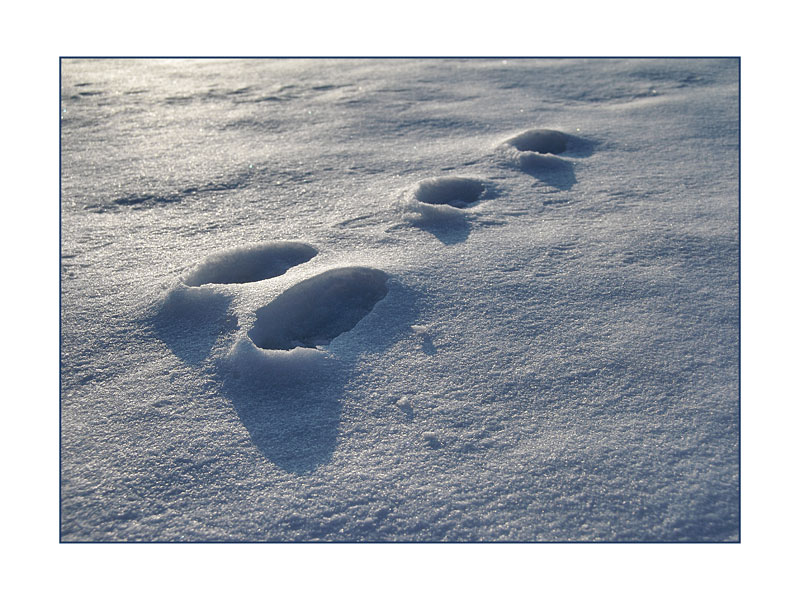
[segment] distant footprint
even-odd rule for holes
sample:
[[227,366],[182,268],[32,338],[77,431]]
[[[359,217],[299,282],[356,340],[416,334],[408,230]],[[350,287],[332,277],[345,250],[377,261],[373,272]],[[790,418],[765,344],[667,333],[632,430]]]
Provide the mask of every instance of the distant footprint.
[[555,130],[547,129],[533,129],[521,133],[503,142],[501,148],[510,158],[513,163],[529,174],[559,189],[565,190],[571,188],[576,182],[573,165],[559,156],[580,157],[592,154],[592,144],[587,140]]
[[595,143],[585,138],[555,130],[547,129],[530,129],[506,140],[503,144],[521,153],[535,153],[541,155],[562,155],[575,158],[589,157],[593,152]]
[[559,131],[547,129],[532,129],[524,132],[505,141],[505,143],[521,152],[535,152],[541,154],[560,154],[566,151],[568,143],[569,137],[565,134]]
[[257,347],[269,350],[289,350],[300,347],[311,348],[329,344],[334,338],[351,329],[372,310],[376,303],[386,296],[388,275],[381,270],[364,267],[344,267],[327,271],[299,283],[288,289],[267,305],[256,311],[256,321],[249,333],[250,338]]
[[[572,174],[572,167],[568,162],[556,156],[565,152],[568,146],[568,135],[558,131],[545,129],[536,129],[524,132],[505,141],[503,145],[509,150],[513,160],[518,166],[529,173],[547,181],[552,180],[552,173]],[[550,173],[549,179],[545,175]]]
[[465,210],[480,201],[489,197],[489,184],[479,179],[460,176],[441,176],[422,180],[412,190],[404,207],[407,211],[406,218],[416,226],[426,230],[448,245],[466,241],[471,228],[469,221],[465,217]]
[[460,209],[473,205],[479,200],[486,190],[485,184],[479,180],[465,177],[451,176],[442,176],[423,180],[418,183],[414,193],[414,198],[420,202],[433,205],[448,205]]
[[221,284],[238,284],[254,282],[282,275],[289,269],[305,262],[317,255],[317,250],[309,245],[297,242],[272,242],[239,247],[210,255],[183,277],[182,281],[186,286],[195,287],[210,283]]

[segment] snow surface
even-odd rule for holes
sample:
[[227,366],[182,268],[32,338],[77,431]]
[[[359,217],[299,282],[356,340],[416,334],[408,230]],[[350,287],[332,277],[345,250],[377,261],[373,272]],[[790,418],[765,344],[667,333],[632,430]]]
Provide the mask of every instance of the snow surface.
[[473,60],[66,60],[62,62],[61,539],[65,541],[734,541],[739,539],[739,64],[735,59]]

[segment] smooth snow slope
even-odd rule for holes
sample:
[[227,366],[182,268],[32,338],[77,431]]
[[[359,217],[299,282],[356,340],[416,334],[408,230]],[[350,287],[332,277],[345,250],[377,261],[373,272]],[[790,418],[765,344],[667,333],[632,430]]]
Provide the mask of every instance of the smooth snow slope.
[[64,60],[62,64],[62,541],[567,541],[731,541],[739,539],[738,60],[501,60]]

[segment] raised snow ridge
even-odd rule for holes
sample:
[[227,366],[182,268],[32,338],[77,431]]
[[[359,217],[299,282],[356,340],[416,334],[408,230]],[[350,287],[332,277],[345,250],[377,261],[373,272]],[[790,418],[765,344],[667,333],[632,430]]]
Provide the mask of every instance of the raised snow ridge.
[[183,282],[189,286],[199,286],[210,283],[223,284],[237,284],[254,282],[282,275],[290,268],[307,261],[316,256],[317,250],[310,245],[298,242],[268,242],[235,248],[210,255],[183,277]]
[[532,129],[519,134],[504,142],[522,152],[536,152],[542,154],[560,154],[566,151],[568,146],[569,136],[559,131],[547,129]]
[[256,346],[270,350],[290,350],[298,347],[315,348],[329,343],[339,335],[351,329],[372,310],[376,303],[386,296],[388,275],[381,270],[364,267],[344,267],[330,270],[303,281],[288,289],[267,305],[257,311],[255,324],[248,334]]
[[454,176],[446,176],[432,178],[420,181],[415,189],[414,196],[419,202],[437,205],[447,204],[456,208],[464,208],[478,201],[486,189],[483,183],[476,179]]

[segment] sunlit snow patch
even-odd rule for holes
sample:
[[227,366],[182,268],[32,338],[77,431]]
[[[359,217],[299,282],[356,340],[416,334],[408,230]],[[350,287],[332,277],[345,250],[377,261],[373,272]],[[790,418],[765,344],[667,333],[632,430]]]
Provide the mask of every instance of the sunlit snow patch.
[[387,274],[377,269],[362,267],[346,267],[329,270],[297,284],[284,292],[274,300],[256,312],[256,322],[248,334],[255,345],[265,350],[291,350],[295,348],[314,348],[328,344],[339,335],[353,328],[387,293]]
[[292,382],[298,382],[297,378],[312,372],[318,374],[329,368],[330,357],[314,348],[296,347],[289,352],[273,350],[267,351],[254,345],[250,338],[242,337],[232,347],[227,357],[227,365],[236,378],[258,383],[264,379],[288,384]]
[[210,255],[183,277],[183,283],[189,286],[199,286],[210,283],[223,284],[236,284],[254,282],[282,275],[290,268],[307,261],[316,256],[317,250],[309,245],[297,242],[272,242],[239,247]]

